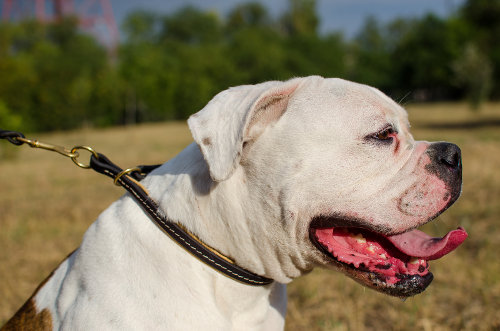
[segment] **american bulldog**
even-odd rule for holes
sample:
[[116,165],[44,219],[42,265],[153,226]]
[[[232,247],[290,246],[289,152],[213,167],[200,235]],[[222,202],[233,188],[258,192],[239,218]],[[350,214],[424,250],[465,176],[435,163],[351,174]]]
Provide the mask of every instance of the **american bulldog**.
[[432,238],[416,228],[432,220],[457,200],[461,191],[461,157],[459,148],[451,143],[415,141],[410,133],[406,110],[375,88],[343,80],[313,76],[281,82],[276,81],[231,88],[218,94],[200,111],[189,118],[188,123],[195,141],[174,158],[146,177],[142,182],[168,218],[178,223],[243,268],[274,280],[269,286],[249,286],[225,277],[193,257],[158,229],[128,193],[103,212],[87,231],[79,248],[69,256],[35,292],[29,300],[6,325],[3,329],[120,330],[277,330],[283,328],[286,308],[286,284],[319,266],[341,271],[366,286],[394,296],[406,297],[421,293],[433,279],[427,261],[439,258],[456,248],[468,236],[462,228],[452,231],[442,238]]

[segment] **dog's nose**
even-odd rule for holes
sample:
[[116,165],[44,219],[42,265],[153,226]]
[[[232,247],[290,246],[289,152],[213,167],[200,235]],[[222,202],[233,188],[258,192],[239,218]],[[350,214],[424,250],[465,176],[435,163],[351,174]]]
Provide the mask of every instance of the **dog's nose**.
[[461,152],[460,148],[456,145],[451,143],[441,142],[435,144],[432,146],[436,154],[434,154],[439,162],[444,165],[453,170],[457,170],[461,168]]
[[427,149],[426,153],[430,158],[430,163],[425,167],[429,172],[434,174],[439,178],[444,181],[451,195],[450,205],[452,203],[457,199],[461,192],[462,176],[462,169],[461,150],[457,145],[445,142],[437,142],[431,144]]

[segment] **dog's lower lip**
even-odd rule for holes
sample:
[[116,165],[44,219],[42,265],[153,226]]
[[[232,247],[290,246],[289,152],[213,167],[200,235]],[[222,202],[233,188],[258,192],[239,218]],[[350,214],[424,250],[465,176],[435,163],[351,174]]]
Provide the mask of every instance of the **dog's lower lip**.
[[[335,256],[335,253],[330,251],[326,246],[319,242],[316,232],[319,228],[310,227],[310,237],[313,244],[321,251],[334,261],[337,266],[349,276],[366,286],[390,295],[400,297],[406,297],[415,295],[422,292],[431,282],[433,278],[432,274],[428,269],[428,265],[426,261],[418,261],[416,265],[410,265],[410,257],[400,256],[403,259],[407,258],[406,262],[397,258],[391,257],[392,260],[372,260],[373,264],[362,261],[364,262],[356,261],[356,251],[351,252],[350,256]],[[360,232],[360,228],[353,228],[353,231]],[[395,268],[390,262],[397,264],[399,268]],[[364,240],[361,236],[358,240]]]

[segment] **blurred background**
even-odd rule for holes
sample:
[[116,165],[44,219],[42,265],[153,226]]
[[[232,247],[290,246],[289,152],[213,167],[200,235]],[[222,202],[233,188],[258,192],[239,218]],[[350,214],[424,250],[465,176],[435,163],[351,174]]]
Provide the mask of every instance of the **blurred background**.
[[[419,140],[448,140],[461,146],[463,159],[463,195],[448,211],[424,227],[425,232],[439,237],[458,226],[464,226],[470,235],[462,246],[444,258],[430,263],[435,279],[425,292],[404,302],[366,289],[341,274],[326,270],[316,270],[290,283],[286,330],[500,330],[500,227],[500,43],[500,0],[284,0],[249,2],[242,0],[0,0],[0,129],[22,130],[32,138],[65,146],[90,145],[124,168],[140,164],[157,164],[172,158],[193,140],[184,120],[203,107],[215,94],[231,86],[310,75],[343,78],[376,86],[407,108],[414,137]],[[81,241],[84,231],[108,205],[124,192],[97,174],[76,169],[68,159],[0,141],[0,327],[21,306],[39,284]]]
[[221,1],[57,0],[1,0],[0,51],[0,122],[29,131],[42,131],[127,124],[164,120],[182,120],[203,107],[216,93],[230,86],[316,74],[331,77],[340,77],[376,86],[399,102],[417,101],[468,100],[472,108],[478,108],[484,100],[500,98],[500,2],[496,0],[428,0],[424,1],[364,0],[349,1],[283,0],[268,2]]

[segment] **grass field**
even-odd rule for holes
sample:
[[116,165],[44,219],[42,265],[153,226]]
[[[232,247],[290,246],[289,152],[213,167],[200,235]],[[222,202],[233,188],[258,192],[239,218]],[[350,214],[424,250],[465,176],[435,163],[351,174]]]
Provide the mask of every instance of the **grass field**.
[[[457,143],[462,148],[464,169],[463,195],[452,208],[433,222],[425,226],[425,231],[439,236],[460,225],[467,229],[469,237],[459,249],[441,260],[432,262],[431,266],[435,279],[429,288],[422,294],[404,301],[366,289],[349,279],[332,271],[318,270],[293,282],[289,287],[289,305],[286,330],[500,330],[500,228],[498,224],[500,213],[500,104],[486,104],[479,114],[471,113],[464,104],[436,104],[421,106],[408,106],[413,133],[417,140],[445,140]],[[101,211],[124,192],[114,185],[111,180],[94,172],[77,168],[70,160],[56,154],[23,147],[19,148],[0,142],[0,285],[0,326],[4,323],[29,296],[36,287],[68,253],[78,246],[83,233]],[[91,129],[35,136],[40,140],[70,147],[81,144],[89,145],[108,156],[124,168],[138,164],[155,164],[169,159],[192,141],[186,125],[182,123],[162,123],[100,130]]]

